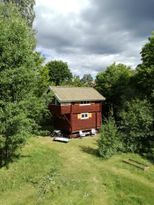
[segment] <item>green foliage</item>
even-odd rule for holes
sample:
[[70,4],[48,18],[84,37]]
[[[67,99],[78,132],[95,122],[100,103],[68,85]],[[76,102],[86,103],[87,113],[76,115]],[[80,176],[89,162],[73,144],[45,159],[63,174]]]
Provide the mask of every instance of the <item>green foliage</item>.
[[68,83],[71,84],[73,86],[80,87],[84,86],[83,82],[81,82],[81,80],[79,76],[74,75],[72,78],[71,82]]
[[152,141],[153,137],[153,130],[152,126],[153,122],[152,109],[150,105],[147,100],[141,100],[135,99],[137,100],[133,100],[130,102],[126,103],[124,110],[120,112],[121,120],[121,124],[120,129],[122,133],[123,137],[123,143],[124,141],[126,151],[137,152],[145,151],[145,150],[150,148],[150,142]]
[[34,33],[32,31],[27,25],[26,21],[23,19],[17,9],[11,5],[0,4],[0,73],[0,111],[1,113],[0,118],[1,122],[0,127],[0,136],[1,134],[0,146],[1,150],[0,151],[1,158],[0,160],[2,165],[11,161],[14,156],[21,146],[25,142],[26,138],[31,132],[35,132],[39,129],[41,120],[42,120],[47,112],[47,109],[45,109],[46,98],[44,92],[46,84],[44,83],[45,73],[43,69],[42,64],[43,60],[38,53],[34,52],[33,50],[35,43]]
[[154,32],[148,41],[142,49],[141,54],[142,60],[142,64],[138,65],[135,71],[124,65],[120,64],[113,64],[107,68],[104,72],[99,73],[96,77],[96,88],[106,97],[107,111],[108,112],[109,107],[113,107],[114,115],[119,131],[121,131],[123,136],[123,151],[139,152],[141,153],[145,152],[154,159],[153,150],[154,150],[153,137],[154,133],[153,132],[154,110],[154,60]]
[[68,67],[67,63],[66,63],[62,61],[58,61],[54,60],[55,61],[50,61],[46,66],[49,72],[49,76],[50,82],[56,83],[55,84],[55,85],[59,85],[63,83],[69,82],[71,79],[72,78],[72,74]]
[[18,103],[17,104],[11,103],[7,103],[3,106],[1,103],[0,114],[0,123],[1,121],[0,128],[0,134],[1,132],[0,139],[0,166],[3,166],[8,164],[13,158],[17,156],[19,149],[24,144],[29,132],[31,131],[30,128],[30,121],[25,114]]
[[50,85],[49,80],[49,72],[47,67],[42,64],[44,64],[44,60],[45,60],[41,55],[39,52],[34,52],[34,59],[36,66],[35,74],[36,76],[37,81],[36,79],[36,81],[35,92],[38,97],[41,97],[43,93],[43,96],[47,90],[48,86]]
[[141,53],[142,61],[142,66],[149,67],[154,66],[154,32],[152,32],[151,38],[150,36],[148,40],[149,40],[148,44],[147,42],[142,49]]
[[100,137],[98,141],[98,149],[100,156],[106,159],[109,158],[120,150],[121,146],[120,139],[120,133],[119,133],[114,120],[112,119],[114,118],[109,118],[102,126],[100,133]]
[[[2,71],[7,68],[7,69],[11,69],[11,70],[17,67],[28,67],[29,69],[30,65],[33,69],[34,64],[33,47],[34,49],[35,41],[34,34],[31,29],[26,26],[26,22],[21,17],[19,13],[16,8],[9,5],[5,6],[0,6],[0,29],[1,27],[0,34],[0,71]],[[27,80],[27,78],[24,79]],[[6,15],[7,12],[7,17]],[[29,71],[30,73],[30,68]]]
[[32,27],[33,22],[35,15],[33,7],[34,7],[35,1],[36,0],[0,0],[6,4],[8,3],[12,3],[16,5],[19,10],[24,18],[25,18],[28,24],[28,25]]
[[135,76],[133,78],[133,82],[134,86],[137,90],[138,97],[142,98],[140,99],[147,98],[149,100],[153,107],[154,108],[154,70],[154,33],[152,33],[151,37],[148,38],[149,42],[145,44],[141,51],[141,55],[142,63],[139,65],[137,67]]
[[136,74],[133,79],[135,87],[137,88],[138,94],[140,97],[144,98],[148,98],[151,102],[152,103],[154,104],[154,95],[153,97],[154,89],[154,66],[150,65],[152,66],[146,67],[142,65],[141,65],[139,66],[138,66],[136,70]]
[[92,78],[91,74],[84,74],[82,80],[81,78],[81,83],[82,81],[84,85],[85,84],[87,86],[93,86],[94,85],[93,82],[93,76]]
[[148,38],[149,42],[145,44],[143,48],[142,49],[141,54],[142,64],[138,65],[136,74],[134,77],[134,84],[136,87],[141,97],[143,98],[147,97],[150,101],[152,104],[154,109],[154,94],[153,96],[154,90],[154,53],[154,33],[152,33],[151,37]]
[[[35,76],[36,72],[36,67],[35,56],[33,52],[33,45],[35,44],[35,40],[33,32],[27,26],[25,22],[21,17],[16,8],[9,5],[5,6],[0,5],[0,29],[1,27],[0,34],[0,100],[7,102],[12,102],[16,103],[20,101],[25,99],[25,97],[29,97],[32,93],[36,83],[37,79]],[[9,13],[7,17],[5,17],[5,12]]]
[[90,85],[84,83],[80,78],[81,77],[77,75],[73,75],[71,79],[72,80],[70,80],[66,82],[61,83],[62,86],[79,87],[83,87],[88,86]]
[[110,66],[104,71],[99,73],[98,74],[96,77],[96,87],[100,93],[106,97],[107,101],[110,105],[111,107],[111,104],[115,115],[117,115],[117,112],[122,108],[120,108],[125,100],[131,96],[133,95],[130,88],[130,80],[133,74],[133,70],[130,69],[130,67],[128,67],[122,64],[118,64],[116,65],[115,63]]
[[122,95],[120,94],[124,94],[125,89],[129,82],[130,78],[131,77],[133,73],[129,66],[128,67],[122,64],[118,64],[116,65],[115,63],[110,66],[104,71],[99,73],[98,74],[96,77],[96,87],[97,87],[99,91],[103,92],[104,89],[104,93],[106,97],[107,96],[110,99],[114,99],[117,95],[120,96]]

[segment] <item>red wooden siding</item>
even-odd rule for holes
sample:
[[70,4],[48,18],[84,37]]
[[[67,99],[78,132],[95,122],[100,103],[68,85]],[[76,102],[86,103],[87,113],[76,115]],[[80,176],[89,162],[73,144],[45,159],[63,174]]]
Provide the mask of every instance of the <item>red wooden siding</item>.
[[73,133],[75,131],[87,129],[96,128],[96,113],[92,113],[92,117],[88,119],[78,119],[78,115],[77,114],[73,114],[72,119],[72,129]]
[[73,113],[77,113],[92,112],[100,112],[101,110],[102,104],[100,103],[92,103],[94,104],[86,105],[75,104],[69,105],[55,105],[51,104],[49,105],[49,109],[53,112],[59,115],[64,114]]
[[51,104],[49,104],[49,110],[53,113],[58,114],[56,115],[67,114],[71,112],[71,106],[69,105],[63,106]]
[[[66,132],[71,134],[79,131],[80,130],[89,130],[93,128],[98,129],[100,129],[101,125],[101,121],[102,117],[101,115],[102,109],[102,103],[100,102],[94,102],[88,105],[81,105],[78,103],[73,103],[69,105],[58,105],[50,104],[49,107],[50,111],[53,113],[54,119],[54,125],[55,129],[58,129]],[[91,115],[92,116],[87,119],[82,119],[78,118],[78,114],[82,114],[80,113],[90,113]]]
[[97,112],[97,128],[99,129],[101,127],[102,121],[102,116],[101,112]]
[[97,112],[101,111],[101,104],[99,103],[92,103],[94,104],[86,105],[82,105],[76,104],[72,105],[72,113],[77,113],[92,112]]

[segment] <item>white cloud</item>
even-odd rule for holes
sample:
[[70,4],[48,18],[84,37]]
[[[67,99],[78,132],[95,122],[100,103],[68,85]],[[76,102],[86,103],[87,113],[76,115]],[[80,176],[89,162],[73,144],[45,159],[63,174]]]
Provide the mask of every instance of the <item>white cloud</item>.
[[50,10],[58,13],[65,14],[67,15],[69,13],[78,13],[88,5],[89,1],[87,0],[36,0],[36,10],[37,8],[37,7],[41,6],[45,7]]

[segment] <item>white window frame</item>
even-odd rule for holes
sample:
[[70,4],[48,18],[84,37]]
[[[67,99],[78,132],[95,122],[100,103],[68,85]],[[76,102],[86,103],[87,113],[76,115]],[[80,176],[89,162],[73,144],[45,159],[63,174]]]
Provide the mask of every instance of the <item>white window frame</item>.
[[88,101],[81,101],[80,104],[80,106],[83,106],[90,105],[90,102]]
[[82,120],[87,119],[89,119],[89,113],[81,113],[81,118]]

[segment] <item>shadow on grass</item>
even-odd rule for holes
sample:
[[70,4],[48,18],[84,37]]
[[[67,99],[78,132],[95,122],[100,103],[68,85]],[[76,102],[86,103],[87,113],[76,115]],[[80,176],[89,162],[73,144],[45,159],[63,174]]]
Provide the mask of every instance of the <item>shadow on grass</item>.
[[150,163],[154,164],[154,154],[150,154],[152,153],[148,154],[144,155],[146,156],[142,155],[141,155],[143,159],[145,159],[149,161]]
[[7,158],[2,157],[4,158],[2,159],[0,159],[0,168],[6,167],[4,168],[9,169],[9,165],[10,165],[15,162],[16,162],[22,158],[29,158],[32,156],[28,155],[15,154]]
[[93,155],[97,157],[99,157],[98,149],[97,148],[93,148],[88,146],[80,146],[81,151],[91,155]]
[[23,158],[31,158],[33,156],[29,155],[19,155],[18,159]]

